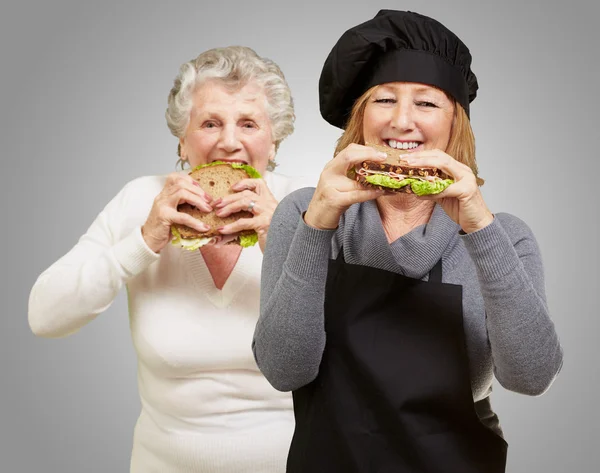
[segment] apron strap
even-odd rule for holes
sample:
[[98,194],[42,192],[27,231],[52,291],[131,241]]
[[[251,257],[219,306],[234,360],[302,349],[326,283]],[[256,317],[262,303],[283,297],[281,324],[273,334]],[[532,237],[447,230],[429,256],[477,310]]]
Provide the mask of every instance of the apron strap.
[[[431,270],[429,274],[428,282],[442,283],[442,262],[440,258]],[[337,256],[336,261],[345,263],[343,252],[343,246],[341,246]]]

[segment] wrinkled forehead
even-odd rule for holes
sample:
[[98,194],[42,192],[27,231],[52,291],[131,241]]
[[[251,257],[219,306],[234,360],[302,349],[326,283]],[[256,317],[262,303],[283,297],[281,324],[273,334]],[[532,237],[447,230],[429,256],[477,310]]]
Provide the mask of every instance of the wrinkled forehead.
[[205,82],[197,86],[194,92],[194,98],[193,102],[195,107],[215,106],[221,105],[226,106],[266,108],[267,98],[263,87],[259,84],[255,82],[250,82],[243,84],[232,85],[220,80],[213,79]]

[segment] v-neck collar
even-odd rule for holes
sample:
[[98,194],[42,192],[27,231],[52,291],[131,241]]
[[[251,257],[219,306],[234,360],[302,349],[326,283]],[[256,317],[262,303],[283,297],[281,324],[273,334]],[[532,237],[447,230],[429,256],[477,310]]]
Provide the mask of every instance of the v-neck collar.
[[254,252],[261,251],[257,244],[255,246],[242,249],[239,257],[225,283],[222,289],[218,289],[215,285],[213,279],[202,255],[200,250],[183,252],[182,258],[189,271],[197,289],[203,293],[212,303],[216,308],[224,308],[228,306],[241,294],[252,273],[256,271],[256,260]]

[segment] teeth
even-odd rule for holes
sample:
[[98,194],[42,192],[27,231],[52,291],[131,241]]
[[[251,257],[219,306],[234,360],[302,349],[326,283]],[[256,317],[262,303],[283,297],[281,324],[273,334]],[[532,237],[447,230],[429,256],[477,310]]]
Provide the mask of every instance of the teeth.
[[388,141],[388,145],[392,148],[397,149],[405,149],[403,150],[413,149],[419,146],[419,142],[400,142],[392,139]]

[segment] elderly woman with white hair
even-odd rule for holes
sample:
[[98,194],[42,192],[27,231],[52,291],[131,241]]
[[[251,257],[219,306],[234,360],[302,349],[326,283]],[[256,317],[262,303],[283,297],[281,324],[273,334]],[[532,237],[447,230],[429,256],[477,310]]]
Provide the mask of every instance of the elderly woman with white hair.
[[[102,211],[72,249],[40,275],[32,289],[29,302],[29,324],[35,334],[44,337],[62,337],[74,333],[107,309],[124,285],[127,289],[131,333],[138,360],[138,382],[142,408],[134,433],[131,472],[283,472],[294,424],[291,395],[274,390],[257,369],[250,347],[258,312],[262,250],[271,218],[279,200],[302,185],[300,181],[272,172],[278,145],[293,131],[294,113],[291,93],[279,66],[244,46],[210,49],[182,65],[169,95],[166,116],[169,128],[178,139],[178,154],[182,165],[193,167],[217,161],[241,162],[252,166],[262,174],[262,179],[245,179],[233,195],[216,202],[184,170],[165,176],[142,177],[127,183]],[[248,248],[232,245],[206,246],[191,252],[169,244],[172,224],[186,224],[203,232],[204,226],[177,209],[184,201],[206,212],[217,210],[223,216],[247,207],[250,201],[255,218],[242,219],[219,230],[224,234],[247,230],[256,230],[260,245]]]

